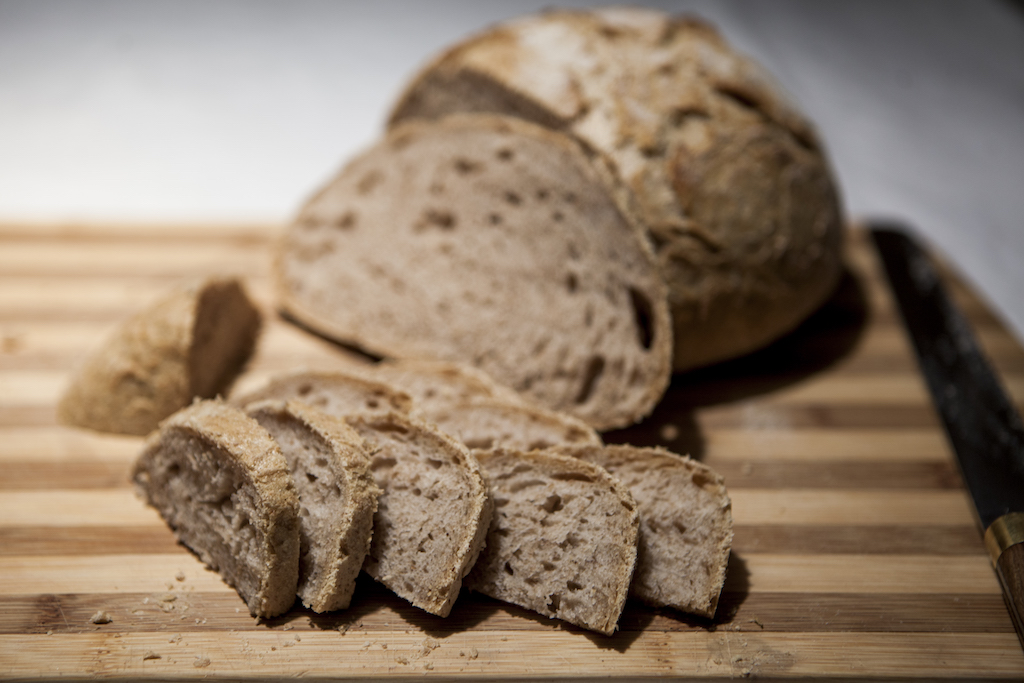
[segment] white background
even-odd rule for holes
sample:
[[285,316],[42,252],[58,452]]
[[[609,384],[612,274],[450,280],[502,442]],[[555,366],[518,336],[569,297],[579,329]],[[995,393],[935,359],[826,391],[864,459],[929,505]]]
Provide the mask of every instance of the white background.
[[[386,113],[402,83],[439,48],[495,21],[551,5],[534,0],[323,2],[18,2],[0,0],[0,221],[282,221],[345,160],[379,136]],[[883,216],[905,218],[959,265],[1024,340],[1024,22],[1024,11],[1002,0],[924,0],[837,2],[814,0],[647,3],[670,11],[696,13],[716,23],[734,45],[765,63],[819,127],[828,145],[851,218]]]

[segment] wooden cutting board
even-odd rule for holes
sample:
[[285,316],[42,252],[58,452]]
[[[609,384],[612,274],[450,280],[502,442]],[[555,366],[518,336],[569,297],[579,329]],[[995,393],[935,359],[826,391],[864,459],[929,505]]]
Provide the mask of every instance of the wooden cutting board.
[[[268,318],[260,350],[242,384],[297,366],[328,367],[343,363],[344,352],[287,324],[272,314],[269,268],[273,226],[28,226],[0,224],[0,677],[23,679],[96,676],[110,678],[396,678],[418,675],[465,678],[569,678],[650,676],[804,678],[963,678],[1024,679],[1024,655],[1004,606],[955,467],[869,243],[860,231],[850,235],[849,274],[833,299],[798,331],[765,352],[708,370],[677,377],[653,416],[633,429],[607,434],[608,440],[660,445],[697,457],[724,474],[732,496],[736,526],[734,551],[718,616],[711,622],[630,603],[614,637],[597,636],[479,596],[463,594],[449,619],[420,612],[363,577],[351,610],[320,616],[299,608],[271,622],[255,624],[239,597],[176,542],[156,514],[133,497],[126,474],[142,440],[93,434],[56,425],[54,405],[75,362],[121,319],[188,275],[242,273]],[[1024,397],[1024,351],[982,304],[952,278],[953,289],[1017,403]]]

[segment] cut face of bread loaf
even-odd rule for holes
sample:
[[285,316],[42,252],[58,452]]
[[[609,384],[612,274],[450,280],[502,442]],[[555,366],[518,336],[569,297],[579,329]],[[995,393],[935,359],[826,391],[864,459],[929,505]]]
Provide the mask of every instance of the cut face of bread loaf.
[[401,126],[349,165],[305,206],[285,236],[278,253],[276,271],[281,303],[289,315],[323,334],[384,356],[466,361],[546,407],[571,413],[599,429],[628,425],[647,415],[662,395],[670,375],[671,331],[665,290],[644,235],[619,208],[610,189],[613,181],[569,138],[520,120],[493,116],[467,116]]
[[296,401],[264,401],[248,405],[247,412],[274,437],[288,463],[299,499],[299,527],[300,549],[297,593],[304,605],[316,612],[348,608],[357,577],[369,548],[379,490],[368,472],[369,458],[362,439],[343,420]]
[[509,403],[525,402],[517,392],[500,384],[478,368],[461,363],[440,361],[405,359],[394,359],[381,362],[368,368],[372,375],[408,393],[416,404],[438,406],[449,404],[461,404],[481,399],[490,400],[496,399]]
[[475,562],[483,543],[491,513],[491,505],[477,462],[465,447],[435,429],[397,414],[352,416],[348,421],[373,450],[370,469],[381,492],[375,517],[372,544],[363,568],[368,574],[414,605],[439,616],[448,616],[459,593],[463,578]]
[[623,200],[646,230],[656,250],[659,269],[668,287],[674,327],[674,366],[678,371],[749,353],[791,330],[830,295],[840,277],[841,210],[831,172],[813,128],[758,65],[734,52],[712,28],[695,20],[677,19],[653,10],[616,8],[591,11],[551,11],[502,24],[456,45],[435,59],[411,82],[392,112],[391,124],[439,118],[459,112],[491,112],[520,117],[576,137],[608,161],[628,191]]
[[287,462],[271,435],[243,412],[217,401],[198,402],[167,419],[148,441],[133,470],[133,480],[140,495],[160,513],[182,543],[187,546],[240,593],[253,616],[268,618],[285,612],[294,604],[298,577],[299,543],[298,498]]
[[490,399],[479,399],[460,403],[443,403],[437,406],[429,402],[418,404],[414,414],[456,438],[471,449],[484,449],[501,448],[526,451],[566,444],[601,445],[602,441],[595,430],[582,421],[567,415],[522,404]]
[[627,486],[637,503],[640,515],[640,533],[637,564],[630,595],[648,603],[668,607],[710,618],[714,616],[725,579],[733,535],[731,503],[721,476],[701,463],[660,449],[625,446],[556,448],[551,451],[573,456],[601,466]]
[[238,397],[232,397],[232,403],[241,407],[267,399],[280,400],[295,399],[331,415],[343,417],[363,413],[386,414],[391,412],[408,413],[412,407],[412,398],[389,384],[376,381],[354,373],[328,371],[302,371],[273,378],[264,387]]
[[526,453],[498,450],[477,453],[496,506],[484,550],[466,581],[467,587],[495,598],[605,634],[613,633],[624,605],[635,565],[639,522],[635,504],[627,489],[600,467],[573,458],[541,452]]
[[260,316],[237,280],[212,278],[180,289],[124,322],[103,345],[93,353],[75,373],[58,406],[58,417],[62,423],[107,432],[144,435],[156,428],[159,421],[191,402],[194,397],[210,398],[225,390],[253,351],[260,324]]

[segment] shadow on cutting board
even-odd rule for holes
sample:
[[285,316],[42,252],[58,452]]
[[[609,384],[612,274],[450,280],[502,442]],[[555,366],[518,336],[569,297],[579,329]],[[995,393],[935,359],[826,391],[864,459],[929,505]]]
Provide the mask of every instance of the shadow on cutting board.
[[763,395],[797,383],[832,366],[850,353],[857,345],[868,323],[868,304],[864,288],[858,277],[847,268],[833,296],[795,330],[766,348],[743,357],[704,368],[674,375],[666,393],[651,415],[641,423],[628,428],[606,432],[602,436],[606,442],[642,446],[658,446],[699,459],[703,457],[705,444],[694,414],[703,407],[735,402]]

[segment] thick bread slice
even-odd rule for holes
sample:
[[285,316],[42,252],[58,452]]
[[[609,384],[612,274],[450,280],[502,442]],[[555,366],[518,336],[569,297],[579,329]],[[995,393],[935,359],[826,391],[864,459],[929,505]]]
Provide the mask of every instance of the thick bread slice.
[[472,111],[510,114],[573,135],[608,160],[629,193],[624,199],[654,243],[660,270],[669,288],[675,339],[674,366],[679,371],[747,353],[790,331],[832,293],[841,272],[841,213],[837,190],[821,144],[812,127],[760,66],[738,54],[707,24],[638,8],[607,8],[590,11],[551,11],[500,24],[445,51],[416,76],[392,111],[391,125]]
[[603,467],[627,486],[637,502],[640,515],[640,535],[637,566],[630,594],[650,604],[670,607],[710,618],[714,616],[725,579],[733,535],[731,502],[721,476],[702,463],[658,448],[638,448],[629,446],[555,448],[552,452],[567,454]]
[[316,612],[325,612],[348,607],[355,587],[355,582],[369,548],[379,490],[369,472],[369,457],[362,439],[343,420],[296,401],[265,401],[247,406],[247,413],[269,431],[280,447],[289,466],[299,496],[300,548],[297,593],[304,605]]
[[418,405],[460,404],[481,399],[497,399],[510,403],[527,403],[517,392],[497,382],[483,371],[467,364],[442,361],[406,359],[394,359],[381,362],[368,368],[372,375],[408,393]]
[[233,404],[241,407],[267,399],[284,400],[294,399],[315,407],[331,415],[343,417],[359,413],[387,414],[391,412],[408,413],[412,408],[412,400],[410,396],[388,384],[365,377],[362,372],[312,371],[301,371],[272,378],[264,387],[231,399]]
[[559,445],[580,444],[601,446],[601,438],[595,430],[580,420],[565,414],[518,403],[510,403],[493,399],[479,399],[460,403],[441,403],[436,405],[430,402],[417,404],[413,414],[421,419],[434,424],[443,431],[455,437],[471,449],[484,449],[501,448],[526,451]]
[[269,433],[244,413],[218,401],[199,401],[164,420],[159,431],[152,434],[135,464],[132,477],[138,493],[157,509],[184,545],[190,548],[242,596],[254,617],[272,617],[287,611],[294,604],[298,577],[299,541],[298,498],[285,458]]
[[448,616],[459,593],[463,578],[476,560],[482,546],[491,516],[492,506],[477,462],[465,447],[433,428],[397,414],[382,416],[365,415],[349,417],[348,421],[373,450],[370,469],[381,491],[375,516],[372,544],[363,567],[368,574],[414,605],[439,616]]
[[194,397],[210,398],[225,390],[252,353],[260,325],[260,315],[236,279],[211,278],[179,289],[122,323],[105,343],[93,353],[75,373],[58,406],[58,417],[62,423],[107,432],[144,435],[156,428],[160,420],[190,403]]
[[627,489],[600,467],[569,457],[540,452],[525,453],[513,451],[497,450],[476,453],[494,499],[495,509],[484,550],[465,583],[469,589],[605,634],[613,634],[625,602],[635,564],[639,521],[634,500]]
[[467,362],[546,407],[569,412],[600,429],[629,425],[646,415],[661,397],[670,375],[671,331],[665,290],[644,235],[619,208],[609,187],[613,180],[571,139],[522,120],[493,116],[467,116],[397,127],[377,145],[353,161],[306,205],[283,239],[275,266],[281,305],[293,318],[326,335],[388,357],[432,358]]

